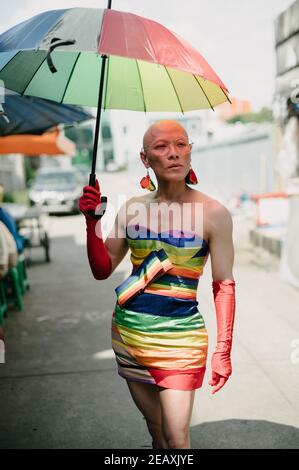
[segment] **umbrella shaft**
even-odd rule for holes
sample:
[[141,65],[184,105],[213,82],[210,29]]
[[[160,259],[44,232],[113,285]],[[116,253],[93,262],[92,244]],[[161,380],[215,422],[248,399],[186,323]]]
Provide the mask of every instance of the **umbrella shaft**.
[[102,102],[103,94],[104,82],[105,68],[107,57],[106,55],[102,55],[102,61],[101,70],[100,81],[98,99],[97,110],[97,114],[95,130],[95,134],[93,152],[92,168],[91,172],[95,174],[96,162],[97,154],[98,142],[100,125],[101,113]]
[[[107,57],[106,55],[102,55],[102,59],[101,72],[99,90],[97,110],[97,116],[96,121],[95,134],[93,152],[92,165],[89,184],[95,186],[95,174],[97,154],[100,124],[101,112],[104,83],[105,68]],[[108,0],[107,9],[111,9],[112,0]]]

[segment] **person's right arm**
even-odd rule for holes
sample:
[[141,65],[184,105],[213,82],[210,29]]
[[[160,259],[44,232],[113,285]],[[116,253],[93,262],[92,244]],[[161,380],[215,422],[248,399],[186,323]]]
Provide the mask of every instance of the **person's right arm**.
[[123,206],[117,215],[114,226],[105,242],[102,240],[102,233],[101,220],[93,219],[88,213],[89,209],[95,211],[101,203],[101,195],[98,180],[96,180],[96,186],[85,186],[83,189],[83,194],[79,200],[79,208],[85,217],[86,222],[87,240],[87,250],[88,258],[91,270],[95,279],[100,280],[108,278],[112,273],[124,257],[128,250],[128,246],[124,235],[125,231],[125,220]]

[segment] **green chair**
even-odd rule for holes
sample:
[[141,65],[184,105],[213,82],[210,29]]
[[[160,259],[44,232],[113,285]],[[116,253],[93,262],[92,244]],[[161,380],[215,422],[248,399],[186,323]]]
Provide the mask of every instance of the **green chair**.
[[19,310],[23,310],[22,290],[21,290],[19,273],[17,267],[13,267],[15,268],[10,268],[7,274],[3,280],[5,287],[5,292],[8,304],[13,303],[15,307],[19,309]]
[[3,323],[4,318],[6,315],[8,306],[5,292],[5,288],[3,280],[0,280],[0,325],[4,324]]
[[30,288],[30,283],[27,274],[25,257],[23,253],[19,255],[18,262],[16,267],[18,271],[20,283],[20,287],[23,296],[26,292],[26,290]]

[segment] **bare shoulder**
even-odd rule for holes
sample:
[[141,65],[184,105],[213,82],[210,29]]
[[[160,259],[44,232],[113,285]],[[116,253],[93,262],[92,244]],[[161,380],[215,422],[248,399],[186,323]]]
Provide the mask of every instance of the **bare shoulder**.
[[211,199],[206,202],[206,210],[208,211],[210,216],[214,219],[219,222],[223,222],[227,221],[232,220],[231,214],[230,212],[225,205],[216,199],[211,198]]
[[228,233],[232,231],[232,217],[230,212],[225,205],[218,200],[203,193],[200,193],[199,198],[203,205],[204,217],[204,221],[205,229],[208,234],[210,240],[217,233]]

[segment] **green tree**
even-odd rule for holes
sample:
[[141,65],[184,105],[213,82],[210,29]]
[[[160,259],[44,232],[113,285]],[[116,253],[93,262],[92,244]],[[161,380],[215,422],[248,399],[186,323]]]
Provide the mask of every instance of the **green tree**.
[[272,122],[273,118],[272,111],[270,108],[264,107],[258,112],[254,112],[244,113],[237,115],[234,116],[226,120],[227,123],[232,124],[237,122],[241,122],[245,124],[253,122],[257,123],[266,122]]

